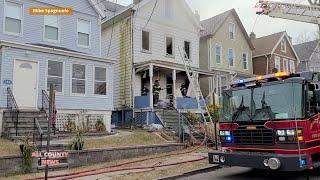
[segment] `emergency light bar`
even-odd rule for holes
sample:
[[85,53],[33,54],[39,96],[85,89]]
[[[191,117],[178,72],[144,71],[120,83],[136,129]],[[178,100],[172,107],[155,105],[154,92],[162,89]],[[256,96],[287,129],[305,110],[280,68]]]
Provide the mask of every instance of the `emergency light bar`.
[[241,79],[233,82],[231,85],[232,86],[239,86],[243,85],[243,86],[249,83],[260,81],[267,81],[271,79],[277,79],[281,78],[290,77],[290,73],[286,72],[278,72],[276,73],[262,76],[258,76],[251,78],[245,79]]

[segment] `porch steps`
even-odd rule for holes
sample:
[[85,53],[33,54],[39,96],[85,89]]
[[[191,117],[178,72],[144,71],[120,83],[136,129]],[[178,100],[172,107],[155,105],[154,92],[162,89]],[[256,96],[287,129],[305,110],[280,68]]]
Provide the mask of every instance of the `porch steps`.
[[156,111],[157,116],[161,119],[164,125],[167,130],[173,131],[177,133],[179,130],[179,113],[177,111],[173,110],[158,110],[160,111]]

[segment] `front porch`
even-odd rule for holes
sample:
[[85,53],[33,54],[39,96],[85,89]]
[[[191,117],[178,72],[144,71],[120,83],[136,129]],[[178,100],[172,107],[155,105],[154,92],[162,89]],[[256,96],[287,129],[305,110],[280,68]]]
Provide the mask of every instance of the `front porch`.
[[[135,65],[134,80],[133,84],[135,85],[134,90],[134,110],[135,120],[139,119],[139,122],[148,125],[155,123],[159,125],[161,120],[157,116],[155,112],[160,109],[175,109],[181,112],[199,112],[199,109],[195,94],[186,74],[184,65],[179,64],[175,63],[171,63],[162,61],[151,61]],[[203,70],[198,68],[194,68],[194,70],[199,78],[199,79],[212,77],[214,74],[211,72]],[[154,90],[154,86],[156,81],[158,81],[161,88],[159,95],[159,101],[157,102],[157,98],[154,98],[155,95]]]

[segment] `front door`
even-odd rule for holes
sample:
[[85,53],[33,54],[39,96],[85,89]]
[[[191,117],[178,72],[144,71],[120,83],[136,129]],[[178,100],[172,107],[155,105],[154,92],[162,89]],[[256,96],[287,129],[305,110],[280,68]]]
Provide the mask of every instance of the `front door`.
[[37,94],[38,90],[37,85],[38,63],[36,62],[20,60],[15,60],[14,64],[13,79],[13,94],[16,100],[19,107],[19,108],[34,109],[37,107]]

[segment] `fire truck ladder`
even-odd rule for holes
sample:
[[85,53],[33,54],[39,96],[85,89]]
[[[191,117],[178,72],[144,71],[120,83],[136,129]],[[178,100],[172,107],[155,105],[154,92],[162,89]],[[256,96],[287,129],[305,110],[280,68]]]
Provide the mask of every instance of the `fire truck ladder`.
[[[182,57],[186,73],[193,91],[195,94],[196,100],[202,117],[206,126],[206,130],[207,138],[213,140],[213,139],[208,132],[208,128],[209,129],[207,120],[209,120],[209,121],[212,126],[214,122],[213,121],[210,113],[209,112],[205,99],[201,91],[198,79],[198,75],[197,74],[192,67],[191,64],[192,63],[190,59],[186,53],[185,50],[181,50],[179,47],[179,51],[181,56]],[[217,134],[215,128],[214,130],[215,136],[213,137],[217,137],[216,134]],[[206,116],[207,114],[207,118]]]
[[315,24],[319,25],[319,29],[320,27],[320,6],[316,4],[306,5],[302,4],[286,3],[281,2],[269,1],[260,0],[256,5],[256,8],[258,8],[257,13],[259,15],[267,15],[274,18],[280,18],[290,20]]

